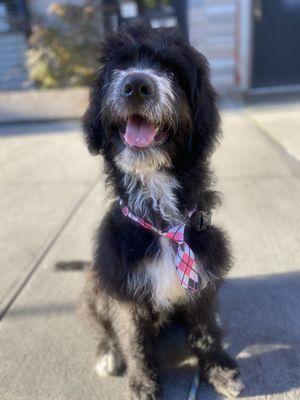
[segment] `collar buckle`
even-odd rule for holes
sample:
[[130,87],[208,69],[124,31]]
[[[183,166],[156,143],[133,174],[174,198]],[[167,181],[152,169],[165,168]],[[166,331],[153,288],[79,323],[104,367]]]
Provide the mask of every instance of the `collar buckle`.
[[212,213],[210,210],[204,211],[198,211],[198,210],[194,212],[191,218],[191,224],[194,229],[195,230],[199,232],[202,231],[209,229],[209,228],[211,224],[211,219]]

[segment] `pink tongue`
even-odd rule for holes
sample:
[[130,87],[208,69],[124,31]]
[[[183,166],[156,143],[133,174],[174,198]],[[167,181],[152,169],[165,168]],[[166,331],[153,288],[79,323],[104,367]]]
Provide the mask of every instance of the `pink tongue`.
[[131,118],[128,122],[126,128],[125,134],[124,136],[125,140],[129,145],[139,147],[145,147],[151,144],[156,134],[154,126],[141,117],[136,116]]

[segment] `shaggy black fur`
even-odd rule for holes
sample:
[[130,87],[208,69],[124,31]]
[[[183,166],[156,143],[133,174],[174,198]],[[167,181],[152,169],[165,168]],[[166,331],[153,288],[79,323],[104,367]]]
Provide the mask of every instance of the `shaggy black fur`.
[[[145,260],[150,261],[160,253],[159,238],[152,233],[144,230],[122,215],[119,204],[115,202],[102,222],[97,236],[93,267],[89,274],[87,297],[88,310],[96,323],[99,334],[98,360],[102,362],[101,373],[108,375],[117,375],[127,367],[131,399],[141,400],[158,399],[159,389],[155,358],[152,347],[160,327],[175,314],[179,316],[186,330],[188,345],[198,358],[202,378],[211,383],[219,393],[230,396],[238,395],[243,386],[237,378],[238,372],[236,364],[222,349],[220,328],[216,321],[216,295],[218,287],[232,264],[226,236],[219,228],[213,226],[208,230],[199,233],[190,226],[186,239],[211,279],[209,286],[192,298],[189,296],[168,308],[158,308],[151,303],[151,286],[144,296],[133,291],[129,284]],[[153,30],[139,25],[119,32],[106,43],[102,59],[102,69],[90,96],[90,104],[83,121],[86,142],[91,153],[103,155],[108,181],[115,195],[120,197],[126,202],[129,196],[124,184],[124,172],[116,165],[114,157],[126,147],[120,136],[122,122],[115,118],[114,114],[106,105],[107,98],[113,95],[110,91],[116,69],[125,70],[138,64],[157,70],[161,74],[171,72],[173,90],[176,94],[173,105],[179,117],[176,128],[168,127],[166,140],[159,146],[170,157],[171,165],[162,168],[171,177],[175,177],[181,186],[175,190],[179,210],[183,215],[195,205],[202,210],[210,210],[218,205],[218,196],[211,188],[211,173],[209,167],[209,159],[219,138],[219,116],[216,104],[216,94],[210,83],[208,65],[206,59],[175,33],[163,30]],[[167,225],[157,210],[152,209],[152,200],[148,199],[148,217],[161,227]]]

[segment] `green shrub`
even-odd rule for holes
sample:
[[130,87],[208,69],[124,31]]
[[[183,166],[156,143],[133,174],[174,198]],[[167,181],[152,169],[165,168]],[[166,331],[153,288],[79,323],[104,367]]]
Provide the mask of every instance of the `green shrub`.
[[50,6],[48,18],[35,24],[33,27],[32,34],[29,40],[28,61],[29,72],[31,80],[35,81],[38,86],[46,88],[85,85],[89,85],[92,81],[99,66],[98,60],[100,56],[101,48],[101,40],[103,36],[103,29],[102,16],[99,4],[96,0],[91,0],[88,5],[83,6],[69,5],[60,5],[55,3]]

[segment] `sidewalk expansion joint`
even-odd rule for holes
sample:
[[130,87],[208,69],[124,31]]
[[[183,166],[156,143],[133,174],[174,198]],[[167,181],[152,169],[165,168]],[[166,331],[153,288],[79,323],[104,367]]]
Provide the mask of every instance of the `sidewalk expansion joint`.
[[253,118],[249,112],[245,111],[245,115],[251,122],[255,127],[261,134],[285,160],[293,176],[299,177],[300,173],[300,162],[298,158],[289,152],[275,139],[269,133],[267,129],[260,123]]
[[56,243],[63,233],[77,212],[81,207],[92,192],[99,180],[98,175],[97,178],[92,181],[87,188],[67,214],[65,218],[58,228],[54,232],[49,239],[42,248],[28,273],[16,289],[4,306],[0,311],[0,322],[10,309],[27,285],[49,252]]

